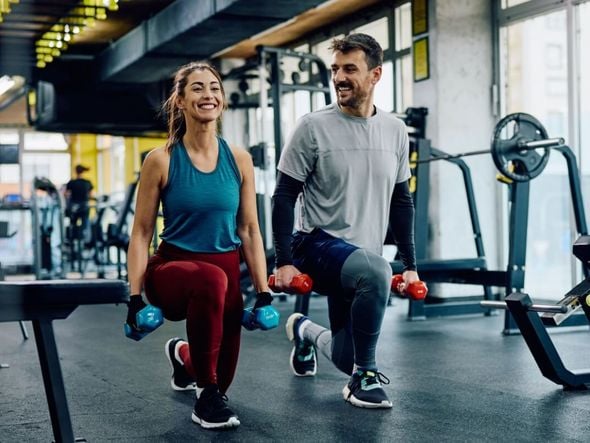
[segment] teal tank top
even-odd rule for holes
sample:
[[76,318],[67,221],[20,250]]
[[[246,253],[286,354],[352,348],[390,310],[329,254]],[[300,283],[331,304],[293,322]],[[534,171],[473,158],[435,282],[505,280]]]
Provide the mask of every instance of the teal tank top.
[[235,250],[241,243],[237,233],[237,215],[239,203],[241,180],[239,170],[229,146],[225,140],[218,138],[218,161],[214,170],[207,173],[199,171],[193,164],[183,144],[179,141],[171,150],[168,181],[161,195],[164,221],[164,228],[160,236],[161,239],[182,249],[193,252],[225,252]]

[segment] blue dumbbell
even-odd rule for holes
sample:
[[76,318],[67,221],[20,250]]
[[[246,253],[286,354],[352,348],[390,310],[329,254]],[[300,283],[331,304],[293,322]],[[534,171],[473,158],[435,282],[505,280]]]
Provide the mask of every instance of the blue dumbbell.
[[246,330],[253,330],[257,329],[266,330],[272,329],[278,326],[279,322],[280,316],[276,309],[269,305],[256,309],[254,312],[252,307],[243,310],[242,324]]
[[137,341],[139,341],[151,332],[158,328],[163,322],[163,318],[162,311],[158,308],[151,305],[147,305],[136,314],[136,321],[137,329],[133,328],[127,323],[124,324],[124,330],[127,337]]

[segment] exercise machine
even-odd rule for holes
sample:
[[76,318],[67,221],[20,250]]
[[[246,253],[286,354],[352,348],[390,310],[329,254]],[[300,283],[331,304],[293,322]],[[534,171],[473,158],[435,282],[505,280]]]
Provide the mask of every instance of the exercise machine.
[[[85,209],[89,211],[86,229],[77,221],[81,218],[72,212],[68,213],[70,222],[65,229],[67,260],[70,270],[79,272],[83,278],[88,269],[90,264],[94,264],[98,278],[105,278],[105,267],[108,263],[106,231],[103,228],[103,222],[106,211],[110,206],[108,202],[109,198],[107,195],[96,197],[95,203],[91,204]],[[72,207],[71,212],[77,209]]]
[[[506,297],[505,301],[483,301],[482,305],[488,308],[499,309],[506,309],[511,315],[518,327],[542,374],[547,378],[557,384],[562,385],[565,390],[587,390],[590,386],[590,370],[570,370],[566,368],[547,330],[547,326],[553,326],[560,323],[568,317],[575,315],[575,312],[582,310],[587,324],[590,320],[590,278],[587,278],[569,291],[560,302],[554,305],[546,305],[534,304],[529,295],[521,292],[515,292]],[[578,238],[573,246],[573,253],[587,268],[590,260],[590,236],[585,235]]]
[[36,279],[44,279],[63,278],[66,273],[63,265],[64,253],[64,206],[63,197],[52,182],[47,177],[35,177],[33,181],[31,201],[33,240],[33,266]]
[[[578,234],[583,235],[588,234],[579,175],[575,156],[562,138],[550,138],[541,123],[531,115],[523,113],[510,114],[499,121],[494,130],[490,149],[457,154],[448,154],[431,146],[429,140],[424,138],[426,111],[411,110],[404,119],[415,126],[411,156],[415,186],[414,196],[417,220],[428,220],[429,166],[434,161],[446,161],[458,166],[462,173],[471,220],[477,257],[457,260],[443,260],[429,259],[427,255],[428,234],[426,223],[417,223],[415,229],[417,264],[421,278],[429,283],[445,283],[482,285],[484,290],[483,296],[457,300],[453,298],[438,298],[430,293],[424,301],[410,301],[408,317],[412,320],[433,316],[481,313],[490,313],[489,308],[481,305],[480,300],[493,300],[498,297],[491,292],[491,287],[503,287],[506,295],[524,289],[528,219],[530,181],[540,175],[548,162],[551,150],[559,151],[566,159],[573,210]],[[509,187],[509,250],[506,270],[489,270],[486,263],[474,192],[469,168],[462,158],[473,155],[491,155],[500,174],[501,182]],[[505,318],[504,333],[508,334],[518,331],[508,312]],[[402,271],[402,264],[394,260],[392,267],[395,273]],[[568,319],[567,325],[571,325],[578,317]]]
[[[408,108],[404,114],[397,114],[406,124],[409,129],[410,141],[410,161],[412,173],[410,180],[410,188],[413,194],[416,221],[414,229],[417,266],[421,278],[430,283],[455,283],[464,274],[472,271],[487,272],[488,268],[470,168],[461,158],[455,157],[446,160],[458,168],[463,180],[466,200],[468,207],[475,252],[475,256],[456,259],[433,259],[428,256],[428,224],[423,222],[428,219],[430,183],[430,162],[420,162],[418,160],[445,157],[445,153],[431,146],[430,141],[426,137],[426,118],[429,111],[425,108]],[[408,320],[421,320],[431,316],[457,315],[464,314],[487,313],[479,304],[482,297],[471,297],[453,298],[453,302],[448,302],[432,293],[423,301],[409,300]],[[484,282],[475,282],[483,286],[483,299],[493,299],[494,295],[490,285]],[[394,274],[400,273],[403,269],[402,262],[395,260],[391,263]],[[388,236],[385,244],[395,244],[394,240]]]
[[116,258],[117,278],[123,278],[123,265],[126,264],[126,258],[123,262],[123,253],[126,255],[130,239],[129,231],[130,227],[129,217],[134,213],[133,208],[133,204],[139,180],[139,175],[137,179],[128,185],[123,201],[117,210],[117,218],[115,223],[109,224],[107,228],[107,233],[105,246],[107,250],[107,255],[111,247],[116,247]]

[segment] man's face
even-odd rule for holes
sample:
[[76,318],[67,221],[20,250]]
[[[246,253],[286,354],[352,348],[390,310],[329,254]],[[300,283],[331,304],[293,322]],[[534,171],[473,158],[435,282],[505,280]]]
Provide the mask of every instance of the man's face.
[[381,74],[381,67],[379,66],[370,70],[367,64],[365,54],[361,49],[356,49],[345,53],[338,51],[333,52],[331,68],[332,78],[337,96],[338,104],[342,107],[348,107],[352,109],[358,109],[370,99],[375,85],[379,79]]

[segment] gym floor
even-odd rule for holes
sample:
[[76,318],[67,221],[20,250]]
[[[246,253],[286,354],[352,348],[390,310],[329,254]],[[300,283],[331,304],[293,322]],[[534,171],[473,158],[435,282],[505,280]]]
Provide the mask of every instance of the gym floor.
[[[173,391],[169,386],[170,368],[163,351],[168,337],[184,336],[184,322],[168,322],[140,342],[134,342],[124,337],[122,330],[126,306],[82,306],[67,319],[53,322],[75,436],[91,442],[267,441],[460,442],[587,442],[590,434],[590,391],[567,392],[542,376],[521,336],[502,336],[503,315],[450,317],[413,322],[406,321],[407,301],[397,299],[387,311],[378,351],[380,370],[392,380],[386,388],[394,405],[392,410],[365,410],[356,408],[343,401],[341,391],[348,379],[320,355],[317,377],[298,378],[292,375],[288,362],[291,347],[284,332],[284,323],[293,309],[293,298],[274,304],[281,313],[281,324],[276,330],[244,332],[237,376],[228,394],[231,406],[238,414],[243,424],[234,431],[207,431],[193,423],[190,418],[194,393]],[[32,328],[27,321],[31,339],[24,341],[18,323],[0,323],[0,362],[10,366],[0,370],[0,442],[50,442],[53,437]],[[568,369],[590,368],[590,344],[588,327],[553,332],[552,337]],[[311,298],[310,317],[326,325],[327,314],[324,298]]]

